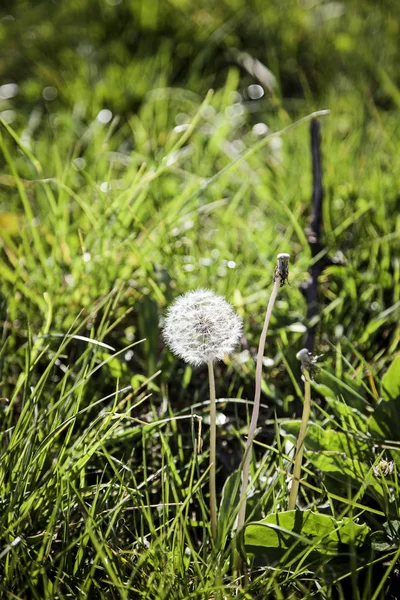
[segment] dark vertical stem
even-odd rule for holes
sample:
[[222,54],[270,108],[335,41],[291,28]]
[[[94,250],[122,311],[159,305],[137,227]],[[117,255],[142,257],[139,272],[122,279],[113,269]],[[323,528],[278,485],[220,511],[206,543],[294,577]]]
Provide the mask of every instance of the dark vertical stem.
[[320,129],[320,124],[317,119],[313,119],[310,124],[311,146],[313,183],[312,194],[312,212],[310,228],[309,242],[320,243],[320,234],[322,223],[322,203],[323,199],[322,168],[321,142]]
[[[312,193],[312,206],[310,227],[307,232],[308,241],[313,259],[321,250],[322,206],[323,199],[322,164],[320,127],[318,120],[313,119],[310,124],[312,165],[313,184]],[[318,292],[318,279],[323,267],[322,262],[319,260],[313,263],[310,269],[310,280],[305,291],[307,302],[307,318],[309,324],[318,315],[318,304],[317,300]],[[314,322],[308,329],[304,345],[310,352],[313,352],[316,332],[316,325]]]

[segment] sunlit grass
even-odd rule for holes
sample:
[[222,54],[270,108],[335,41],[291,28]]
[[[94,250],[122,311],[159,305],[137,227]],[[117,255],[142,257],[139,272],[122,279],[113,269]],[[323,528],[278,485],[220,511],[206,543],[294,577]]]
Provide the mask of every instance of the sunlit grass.
[[[395,110],[382,110],[356,87],[340,94],[331,86],[318,103],[310,97],[293,104],[276,91],[270,100],[240,101],[241,76],[237,66],[226,70],[215,93],[184,91],[168,86],[165,46],[158,59],[143,62],[149,81],[137,110],[100,118],[102,92],[96,84],[92,110],[79,112],[78,93],[91,102],[83,61],[64,106],[53,112],[21,114],[11,126],[1,121],[0,277],[1,283],[0,417],[2,436],[0,460],[0,589],[5,598],[155,598],[277,598],[382,598],[398,565],[398,484],[396,467],[388,479],[373,472],[385,456],[398,463],[399,439],[377,439],[370,420],[382,394],[381,377],[398,352],[400,308],[398,186],[400,181],[398,116]],[[311,260],[306,236],[311,194],[308,116],[317,109],[331,110],[321,118],[324,161],[324,240],[330,257],[341,251],[348,264],[327,267],[320,278],[320,313],[316,352],[326,354],[321,370],[315,375],[309,444],[306,448],[299,499],[300,507],[366,522],[374,532],[390,531],[379,552],[349,570],[349,563],[311,573],[301,567],[307,553],[292,564],[253,565],[246,584],[232,566],[235,524],[238,511],[239,471],[254,393],[255,355],[278,252],[291,252],[290,282],[280,292],[267,340],[258,435],[251,460],[247,520],[286,510],[297,423],[292,420],[303,398],[296,353],[303,345],[307,308],[301,291]],[[219,520],[215,548],[211,543],[208,488],[209,404],[206,373],[178,361],[165,350],[159,334],[166,308],[180,293],[203,286],[225,296],[245,320],[241,349],[216,368]]]

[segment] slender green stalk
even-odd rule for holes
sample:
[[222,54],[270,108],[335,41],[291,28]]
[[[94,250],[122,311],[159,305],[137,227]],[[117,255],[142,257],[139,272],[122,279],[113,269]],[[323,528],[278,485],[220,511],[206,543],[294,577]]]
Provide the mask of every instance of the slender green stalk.
[[263,328],[259,343],[258,350],[256,367],[255,392],[253,408],[249,431],[245,447],[245,451],[242,472],[242,476],[240,496],[240,507],[238,517],[238,523],[237,527],[239,531],[244,525],[246,509],[246,495],[249,477],[251,450],[255,434],[259,412],[261,392],[262,370],[264,352],[267,333],[272,311],[279,289],[281,282],[281,277],[278,275],[275,279],[273,288],[266,312]]
[[290,492],[288,508],[290,510],[294,510],[296,506],[296,502],[299,488],[302,462],[304,447],[304,441],[306,436],[311,406],[311,394],[310,373],[303,363],[302,370],[305,382],[305,387],[304,402],[302,418],[300,429],[297,442],[294,465],[292,484]]
[[213,362],[209,360],[208,365],[209,384],[210,396],[210,459],[209,482],[210,505],[211,525],[211,529],[213,540],[216,541],[217,529],[217,513],[216,490],[216,404],[215,381],[214,375]]

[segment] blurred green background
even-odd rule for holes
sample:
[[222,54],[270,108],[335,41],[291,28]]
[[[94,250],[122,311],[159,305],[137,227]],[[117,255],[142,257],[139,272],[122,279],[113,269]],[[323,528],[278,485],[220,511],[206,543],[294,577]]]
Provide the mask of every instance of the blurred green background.
[[[349,0],[342,2],[310,0],[234,0],[215,2],[204,0],[86,0],[10,1],[4,0],[0,10],[0,42],[3,48],[0,75],[1,83],[14,82],[20,87],[12,105],[26,114],[31,106],[41,106],[51,112],[63,107],[83,111],[89,120],[104,108],[128,117],[152,89],[166,86],[181,87],[203,96],[208,89],[223,87],[230,66],[237,66],[240,74],[239,85],[244,97],[248,98],[247,86],[253,82],[266,83],[265,67],[271,71],[276,82],[272,95],[285,99],[288,108],[299,107],[304,99],[318,106],[334,91],[339,96],[354,88],[367,98],[388,109],[400,105],[398,92],[400,51],[399,37],[400,9],[396,1]],[[3,97],[2,110],[8,109]]]
[[[169,381],[174,363],[160,342],[159,329],[166,306],[179,294],[199,286],[211,287],[228,298],[245,318],[244,352],[224,393],[240,395],[248,383],[251,397],[253,362],[277,251],[292,253],[291,287],[282,290],[281,303],[273,319],[269,349],[272,378],[291,397],[299,391],[282,372],[282,358],[297,371],[296,352],[301,346],[307,324],[305,300],[301,292],[311,260],[304,232],[309,222],[311,190],[309,135],[305,125],[270,141],[265,136],[316,110],[330,108],[330,115],[321,121],[324,162],[324,243],[331,256],[341,250],[347,261],[347,268],[330,266],[320,279],[320,314],[316,350],[332,352],[328,343],[338,344],[349,359],[359,361],[353,346],[380,369],[386,366],[397,346],[400,290],[398,257],[400,166],[398,162],[400,86],[400,4],[391,1],[231,0],[217,3],[205,0],[3,1],[0,10],[0,117],[2,121],[2,173],[0,177],[1,273],[1,306],[9,324],[8,349],[17,350],[31,334],[64,333],[73,325],[119,349],[137,338],[147,338],[130,363],[128,374],[151,375],[160,365]],[[99,308],[113,289],[118,291],[108,323]],[[94,313],[83,323],[81,309]],[[12,362],[10,382],[19,370]],[[271,385],[270,395],[283,404]]]

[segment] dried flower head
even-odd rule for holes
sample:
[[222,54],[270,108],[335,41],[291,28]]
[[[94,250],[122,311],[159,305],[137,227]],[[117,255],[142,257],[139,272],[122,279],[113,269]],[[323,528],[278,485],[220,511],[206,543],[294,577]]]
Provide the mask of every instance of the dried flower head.
[[319,367],[317,363],[321,359],[323,358],[324,354],[318,355],[314,355],[305,348],[303,348],[296,354],[296,358],[301,361],[301,365],[302,369],[307,369],[309,372],[312,379],[317,372]]
[[225,355],[231,354],[239,341],[242,330],[242,321],[228,302],[222,297],[209,290],[203,289],[197,289],[180,296],[168,310],[163,330],[164,340],[173,352],[186,361],[196,366],[211,361],[222,360]]
[[274,282],[279,276],[281,280],[280,285],[281,287],[288,281],[289,271],[289,266],[290,254],[286,253],[279,253],[277,256],[277,265],[274,272]]

